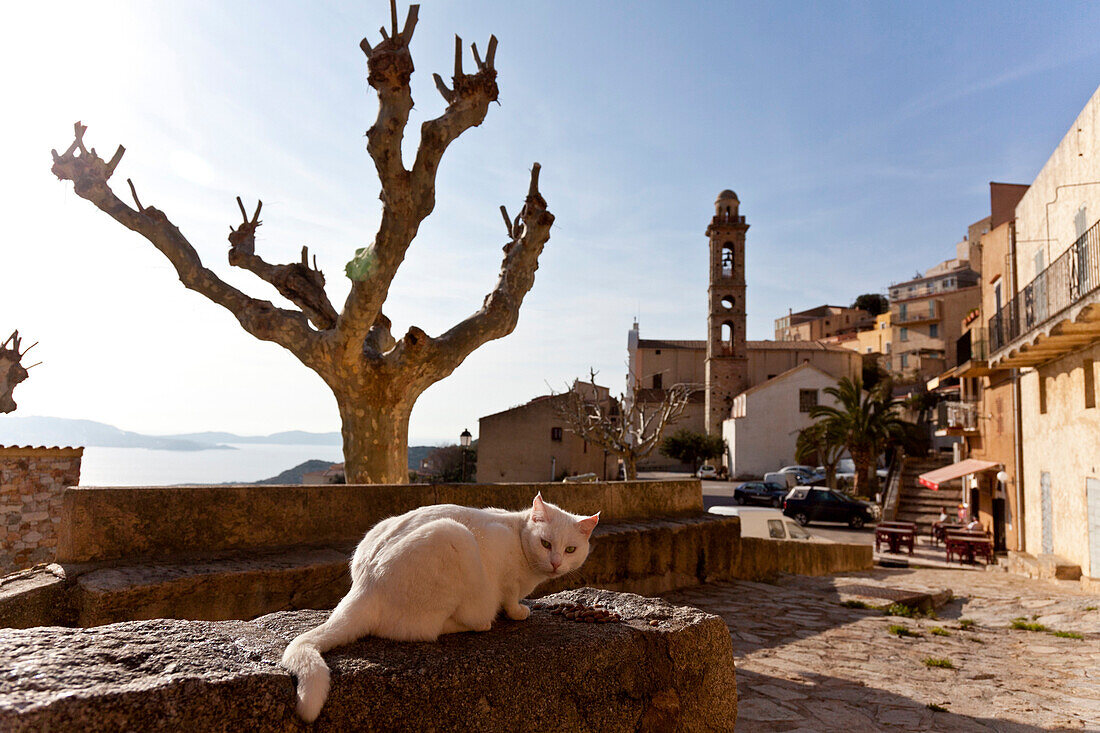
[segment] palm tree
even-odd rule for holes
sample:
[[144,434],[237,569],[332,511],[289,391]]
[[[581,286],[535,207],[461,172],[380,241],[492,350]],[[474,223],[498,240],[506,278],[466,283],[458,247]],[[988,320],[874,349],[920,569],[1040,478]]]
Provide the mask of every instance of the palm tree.
[[832,441],[847,448],[855,467],[855,479],[853,491],[856,495],[870,495],[869,478],[877,457],[891,440],[900,439],[904,432],[906,424],[897,413],[898,404],[890,398],[888,381],[877,384],[872,390],[864,391],[861,377],[841,379],[835,387],[823,390],[837,401],[837,406],[819,405],[811,409],[810,416],[815,419]]
[[819,421],[800,431],[796,443],[795,456],[796,460],[802,463],[820,463],[826,471],[826,483],[829,488],[836,488],[836,471],[841,456],[845,449],[845,444],[842,435],[838,435],[833,424],[827,421]]

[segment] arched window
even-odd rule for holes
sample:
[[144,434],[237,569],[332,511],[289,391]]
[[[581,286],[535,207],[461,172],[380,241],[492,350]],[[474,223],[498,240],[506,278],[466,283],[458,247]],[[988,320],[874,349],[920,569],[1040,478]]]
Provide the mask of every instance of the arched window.
[[733,349],[734,333],[734,325],[730,320],[722,324],[720,337],[723,351],[728,354],[732,353]]
[[722,308],[728,311],[733,309],[735,305],[735,299],[731,296],[726,296],[722,297],[721,302]]
[[734,263],[734,246],[732,242],[727,242],[722,246],[721,261],[722,277],[730,277],[733,275]]

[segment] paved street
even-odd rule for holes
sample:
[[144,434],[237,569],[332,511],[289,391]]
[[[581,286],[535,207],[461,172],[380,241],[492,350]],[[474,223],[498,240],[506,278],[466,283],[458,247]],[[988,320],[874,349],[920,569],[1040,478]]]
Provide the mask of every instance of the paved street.
[[[923,569],[878,571],[821,578],[786,577],[776,584],[741,582],[707,585],[666,595],[669,600],[694,606],[722,616],[730,627],[737,663],[740,704],[738,731],[875,731],[879,730],[986,731],[1100,730],[1100,595],[1083,593],[1076,583],[1031,580],[998,572]],[[935,591],[951,588],[956,599],[938,609],[938,619],[890,617],[877,610],[857,606],[886,606],[897,591]],[[1048,631],[1011,629],[1016,618],[1047,627]],[[1073,632],[1083,638],[1063,638],[1050,631]],[[950,668],[927,666],[925,660],[939,660]]]

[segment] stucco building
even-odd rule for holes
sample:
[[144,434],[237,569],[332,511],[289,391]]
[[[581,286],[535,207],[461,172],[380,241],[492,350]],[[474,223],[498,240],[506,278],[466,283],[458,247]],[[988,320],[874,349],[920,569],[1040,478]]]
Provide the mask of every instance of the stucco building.
[[869,327],[873,317],[865,310],[847,307],[830,305],[823,305],[796,313],[790,312],[785,316],[775,320],[774,335],[776,341],[807,341],[824,339],[844,334],[853,333]]
[[723,422],[723,435],[728,447],[728,469],[733,477],[758,477],[794,462],[795,446],[799,432],[815,422],[810,416],[811,408],[820,404],[836,406],[836,401],[823,391],[828,387],[836,385],[837,379],[831,374],[805,362],[754,386],[735,397],[731,417]]
[[1076,564],[1090,577],[1100,577],[1100,306],[1100,126],[1100,88],[1092,96],[1016,206],[1014,224],[1007,230],[1009,271],[996,290],[1002,299],[989,321],[989,368],[999,371],[1009,370],[1019,380],[1020,462],[1017,491],[1022,497],[1024,522],[1023,547],[1029,554],[1056,554]]
[[[598,447],[589,444],[568,430],[566,423],[557,412],[558,406],[569,398],[565,395],[543,395],[523,404],[479,419],[477,479],[480,483],[555,481],[567,476],[592,473],[602,480],[614,480],[617,476],[617,460]],[[596,386],[596,399],[605,403],[610,401],[607,387]],[[575,383],[573,389],[593,390],[591,385]]]

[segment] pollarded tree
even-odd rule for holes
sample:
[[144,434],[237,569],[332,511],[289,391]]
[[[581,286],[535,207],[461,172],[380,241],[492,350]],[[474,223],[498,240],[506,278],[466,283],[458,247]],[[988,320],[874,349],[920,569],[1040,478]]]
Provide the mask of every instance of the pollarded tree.
[[0,346],[0,413],[12,413],[17,407],[13,395],[14,388],[28,377],[28,367],[24,367],[21,362],[22,357],[35,345],[35,343],[20,352],[21,342],[17,329]]
[[596,373],[591,371],[588,383],[577,380],[569,391],[555,396],[554,412],[576,436],[618,457],[622,461],[626,480],[637,480],[637,463],[648,456],[659,444],[665,428],[680,420],[696,388],[685,384],[674,385],[665,391],[659,403],[642,403],[636,400],[628,401],[622,395],[618,400],[605,395],[606,390],[597,386],[595,380]]
[[322,378],[335,394],[341,418],[347,483],[407,483],[407,438],[409,418],[416,399],[431,385],[452,373],[475,348],[514,331],[522,300],[532,286],[539,258],[554,219],[538,189],[539,163],[533,165],[525,204],[514,219],[501,207],[508,236],[499,280],[479,311],[435,338],[413,325],[400,340],[393,337],[383,308],[391,283],[421,223],[434,209],[436,176],[444,151],[465,131],[480,124],[498,93],[494,60],[498,41],[491,37],[483,60],[473,43],[474,73],[463,72],[462,41],[456,36],[452,89],[436,73],[435,84],[447,103],[444,113],[422,124],[418,150],[410,168],[402,159],[402,140],[413,103],[410,86],[413,65],[409,44],[417,21],[418,5],[410,6],[404,28],[399,30],[395,0],[391,0],[391,30],[381,29],[382,41],[372,47],[365,38],[360,45],[367,57],[370,85],[378,92],[378,117],[368,132],[367,148],[381,182],[382,220],[372,245],[357,251],[345,269],[352,287],[341,311],[337,312],[324,290],[324,277],[304,248],[301,263],[271,265],[254,252],[261,202],[250,218],[240,198],[236,199],[244,221],[229,234],[229,262],[266,280],[298,308],[284,309],[241,292],[204,267],[195,249],[162,210],[140,203],[133,183],[128,181],[135,208],[118,198],[108,184],[125,151],[121,145],[108,162],[84,145],[85,126],[76,122],[74,143],[61,155],[54,151],[52,171],[61,179],[73,181],[76,193],[122,224],[146,238],[170,260],[184,285],[229,310],[252,336],[282,345]]

